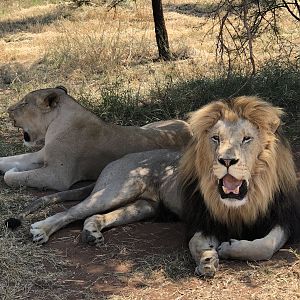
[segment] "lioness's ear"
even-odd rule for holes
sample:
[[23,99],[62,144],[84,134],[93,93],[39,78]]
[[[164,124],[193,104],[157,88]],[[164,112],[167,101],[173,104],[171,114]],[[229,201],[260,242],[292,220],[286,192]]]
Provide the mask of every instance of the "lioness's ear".
[[51,110],[57,106],[59,96],[56,92],[52,92],[47,95],[46,96],[45,98],[41,98],[37,100],[37,106],[42,110],[45,112],[51,111]]

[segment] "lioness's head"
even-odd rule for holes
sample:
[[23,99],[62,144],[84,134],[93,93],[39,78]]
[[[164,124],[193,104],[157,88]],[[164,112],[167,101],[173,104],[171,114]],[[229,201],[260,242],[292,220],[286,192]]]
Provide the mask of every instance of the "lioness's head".
[[56,110],[61,95],[66,95],[67,91],[64,87],[59,87],[56,88],[42,89],[34,91],[28,94],[17,103],[8,108],[9,117],[12,119],[14,126],[23,129],[24,144],[29,147],[43,145],[44,143],[45,136],[48,126],[55,116]]
[[265,212],[276,191],[281,188],[288,179],[280,180],[286,176],[290,176],[289,180],[295,182],[292,178],[294,172],[292,158],[287,148],[282,145],[277,130],[281,122],[282,110],[256,97],[245,97],[213,102],[205,106],[191,115],[190,122],[193,133],[193,138],[181,161],[180,168],[184,183],[190,182],[197,179],[199,189],[203,195],[204,200],[208,208],[220,219],[236,219],[236,215],[240,215],[244,221],[250,222],[260,213]]

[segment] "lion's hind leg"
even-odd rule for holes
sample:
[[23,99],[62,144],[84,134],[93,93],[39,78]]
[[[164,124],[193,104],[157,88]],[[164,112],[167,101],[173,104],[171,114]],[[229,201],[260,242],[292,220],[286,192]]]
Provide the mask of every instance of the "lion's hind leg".
[[91,195],[83,201],[67,210],[56,214],[41,221],[35,223],[31,225],[31,233],[33,236],[33,241],[41,244],[47,242],[49,238],[53,233],[72,222],[77,220],[84,219],[95,214],[100,213],[100,214],[117,209],[131,203],[140,197],[146,189],[146,184],[147,176],[142,176],[144,169],[133,166],[127,166],[120,160],[112,163],[103,170]]
[[155,215],[157,207],[157,203],[153,201],[143,200],[138,200],[134,202],[123,207],[106,214],[98,215],[94,215],[90,217],[85,220],[82,235],[82,240],[88,244],[97,246],[103,243],[104,239],[101,231],[106,228],[109,228],[127,224],[144,220],[152,217]]

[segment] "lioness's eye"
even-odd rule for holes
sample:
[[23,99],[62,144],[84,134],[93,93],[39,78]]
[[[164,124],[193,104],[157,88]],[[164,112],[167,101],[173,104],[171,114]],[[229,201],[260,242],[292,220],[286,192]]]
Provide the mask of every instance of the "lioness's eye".
[[211,137],[212,141],[216,143],[219,143],[220,141],[219,136],[217,135],[215,135]]
[[245,136],[242,141],[243,144],[245,144],[251,141],[253,138],[249,136]]

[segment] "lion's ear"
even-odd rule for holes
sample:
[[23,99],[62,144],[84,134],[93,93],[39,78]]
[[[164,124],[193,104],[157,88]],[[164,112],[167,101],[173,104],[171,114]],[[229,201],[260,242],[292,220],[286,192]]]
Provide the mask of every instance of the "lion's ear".
[[275,133],[280,125],[281,125],[282,118],[284,114],[284,112],[281,108],[277,107],[274,107],[272,112],[271,113],[269,120],[270,131],[273,133]]
[[50,111],[56,107],[59,100],[59,94],[55,92],[51,92],[44,97],[37,100],[37,105],[41,110],[45,112],[49,112]]
[[272,133],[275,133],[277,130],[281,123],[281,119],[279,117],[275,116],[274,115],[274,119],[270,122],[270,129]]

